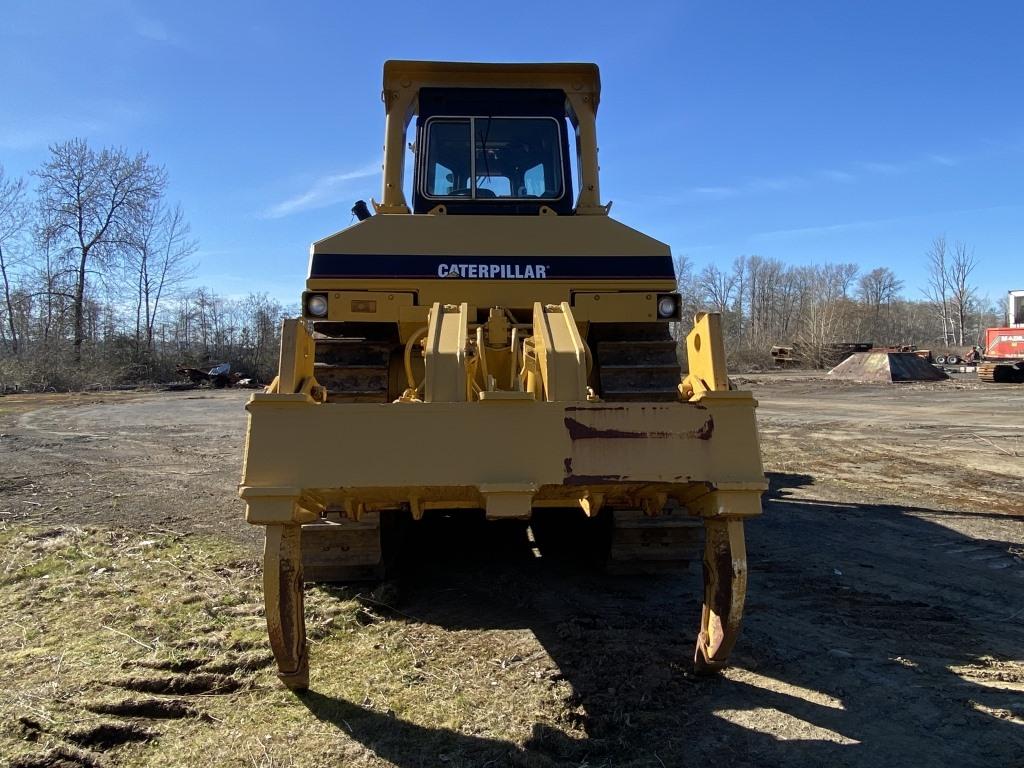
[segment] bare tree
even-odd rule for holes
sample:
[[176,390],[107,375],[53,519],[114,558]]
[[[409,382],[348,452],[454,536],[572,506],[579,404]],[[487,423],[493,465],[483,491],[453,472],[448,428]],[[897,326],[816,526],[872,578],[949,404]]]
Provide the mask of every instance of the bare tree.
[[715,264],[708,264],[696,275],[694,281],[696,308],[721,313],[723,321],[723,330],[727,339],[731,341],[738,338],[742,328],[742,316],[740,312],[740,292],[737,282],[739,278],[737,270],[743,270],[742,261],[738,259],[732,270],[721,269]]
[[845,299],[850,295],[852,287],[859,273],[859,265],[852,263],[838,263],[840,264],[828,265],[833,271],[840,287],[842,295]]
[[957,241],[951,254],[944,235],[934,238],[931,248],[926,252],[928,276],[928,282],[924,294],[942,323],[942,343],[964,345],[969,340],[968,319],[976,303],[975,288],[970,282],[973,273],[977,266],[977,260],[972,249],[965,242]]
[[780,260],[753,255],[746,258],[745,302],[746,306],[746,342],[751,349],[768,349],[778,334],[778,328],[784,324],[779,322],[783,317],[782,305],[775,301],[778,292],[783,289],[787,268]]
[[680,297],[680,322],[674,322],[670,324],[670,332],[677,345],[677,350],[681,360],[686,356],[685,339],[690,330],[692,320],[696,312],[703,308],[693,267],[693,263],[687,255],[682,254],[675,257],[675,270],[677,290]]
[[[956,241],[949,267],[950,303],[952,318],[955,324],[956,342],[962,346],[967,343],[965,331],[970,313],[974,307],[976,290],[970,283],[971,276],[977,266],[977,260],[973,250],[964,242]],[[977,343],[977,328],[973,337],[969,339],[970,343]]]
[[190,259],[197,249],[197,242],[190,238],[190,227],[185,220],[181,207],[168,208],[156,200],[147,210],[140,224],[137,235],[127,252],[125,262],[135,293],[135,340],[137,349],[144,347],[148,354],[153,352],[154,328],[161,303],[193,276],[194,268]]
[[1004,326],[1009,326],[1013,323],[1015,319],[1010,317],[1009,295],[1002,295],[997,302],[995,311],[1000,318],[1000,324]]
[[892,307],[904,285],[888,267],[878,267],[865,274],[858,280],[856,294],[867,320],[866,327],[861,329],[875,342],[892,343],[896,341],[892,336],[891,317]]
[[246,318],[246,327],[251,332],[251,356],[250,369],[255,375],[269,377],[272,373],[276,363],[276,345],[279,339],[279,332],[281,321],[285,314],[282,305],[264,293],[249,294],[244,301],[244,310]]
[[708,264],[700,273],[697,280],[702,300],[708,305],[711,310],[725,315],[733,309],[736,298],[736,273],[723,271],[716,264]]
[[945,236],[941,235],[934,239],[930,248],[926,253],[927,267],[927,285],[923,292],[926,298],[932,306],[941,323],[942,333],[942,343],[948,345],[954,341],[954,324],[950,301],[951,290],[949,258]]
[[797,338],[808,361],[817,368],[835,364],[831,357],[831,345],[841,337],[847,324],[849,303],[844,294],[848,287],[847,270],[840,265],[827,264],[819,266],[799,267],[794,270],[798,289],[802,297],[797,334]]
[[0,165],[0,279],[2,279],[7,322],[11,337],[11,350],[16,356],[19,351],[19,343],[14,302],[12,295],[12,269],[15,265],[10,246],[21,234],[26,227],[28,210],[25,201],[25,180],[21,178],[13,179],[7,178],[2,165]]
[[675,271],[678,291],[680,295],[682,304],[681,313],[685,326],[695,313],[701,308],[700,293],[697,277],[694,272],[694,266],[692,261],[686,254],[675,257]]
[[112,148],[94,152],[82,138],[50,147],[50,158],[36,174],[40,180],[39,203],[45,228],[40,234],[47,245],[60,244],[75,261],[73,338],[74,360],[80,363],[82,343],[85,337],[85,303],[90,264],[108,265],[134,241],[147,210],[162,193],[166,180],[165,170],[150,164],[148,155],[140,153],[131,158],[124,150]]

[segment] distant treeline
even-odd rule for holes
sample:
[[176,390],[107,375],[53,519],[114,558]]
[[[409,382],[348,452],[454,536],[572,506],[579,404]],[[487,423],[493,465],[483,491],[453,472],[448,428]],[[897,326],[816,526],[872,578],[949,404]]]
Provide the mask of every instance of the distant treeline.
[[0,385],[37,389],[76,389],[173,380],[176,366],[207,367],[228,361],[236,371],[267,381],[275,371],[281,318],[287,313],[280,303],[263,294],[251,294],[241,299],[226,299],[205,288],[190,287],[198,247],[180,206],[169,204],[165,197],[167,173],[142,152],[133,156],[119,148],[93,150],[83,139],[51,146],[48,161],[31,174],[35,181],[32,190],[25,179],[8,177],[0,170]]
[[727,353],[734,369],[769,364],[771,346],[798,344],[810,365],[823,366],[831,358],[830,345],[837,342],[872,342],[878,346],[914,345],[918,347],[940,349],[965,347],[981,342],[984,328],[1004,322],[1005,297],[993,307],[979,296],[970,279],[978,261],[968,246],[960,242],[949,248],[944,237],[936,237],[923,259],[928,282],[918,301],[903,297],[904,285],[887,266],[865,271],[852,262],[805,266],[788,265],[778,259],[742,255],[727,267],[709,265],[697,272],[687,257],[677,257],[677,274],[684,305],[684,317],[699,309],[722,312]]
[[[31,175],[35,183],[0,175],[0,385],[37,389],[75,389],[172,380],[178,365],[202,368],[229,361],[235,371],[266,381],[275,373],[281,320],[286,308],[263,293],[229,300],[205,288],[190,287],[198,245],[181,208],[166,201],[167,173],[144,153],[132,155],[118,148],[95,150],[83,139],[52,145],[47,161]],[[977,344],[985,326],[1000,324],[1006,307],[987,306],[970,282],[977,260],[967,245],[958,241],[951,249],[940,236],[926,253],[923,268],[927,282],[919,300],[905,299],[902,283],[887,266],[866,271],[851,263],[798,266],[759,256],[741,256],[728,266],[710,265],[697,272],[687,257],[677,258],[677,273],[686,316],[700,309],[722,312],[730,361],[736,369],[768,362],[771,345],[798,343],[812,364],[825,361],[829,344],[843,340],[942,348]]]

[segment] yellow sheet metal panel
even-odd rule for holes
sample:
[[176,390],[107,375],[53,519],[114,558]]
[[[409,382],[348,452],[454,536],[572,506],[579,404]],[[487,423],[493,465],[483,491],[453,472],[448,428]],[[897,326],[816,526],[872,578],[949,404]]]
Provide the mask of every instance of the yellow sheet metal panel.
[[312,338],[308,332],[305,321],[298,319],[288,319],[283,322],[280,349],[278,383],[279,391],[285,394],[292,394],[300,391],[307,380],[313,376],[314,364],[314,346]]
[[586,92],[594,95],[596,101],[600,93],[600,77],[598,65],[591,63],[485,63],[390,60],[384,64],[383,90],[394,90],[402,88],[439,87],[540,88],[556,88],[571,92]]
[[657,311],[658,291],[645,291],[641,292],[575,292],[572,299],[573,313],[578,321],[609,322],[653,322],[658,320]]
[[587,397],[587,376],[585,348],[568,303],[563,301],[560,305],[543,305],[535,302],[533,312],[533,327],[536,352],[543,389],[544,399],[549,401],[572,402],[585,401]]
[[435,303],[431,308],[424,348],[425,375],[424,384],[424,401],[429,402],[464,402],[469,398],[466,354],[468,334],[468,305],[464,303],[458,306]]
[[576,131],[580,184],[576,212],[585,216],[607,216],[612,204],[603,205],[600,197],[598,156],[599,152],[596,130],[596,116],[599,94],[593,94],[577,90],[565,92]]
[[695,400],[700,399],[705,393],[725,391],[729,389],[724,344],[721,328],[721,314],[701,312],[695,316],[693,328],[688,335],[686,340],[688,356],[689,371],[682,385],[684,395]]
[[411,292],[377,291],[334,291],[327,291],[328,305],[327,319],[331,321],[380,322],[399,322],[403,308],[413,307],[415,300],[415,294]]
[[[308,291],[326,292],[371,290],[415,294],[418,306],[467,301],[479,307],[498,306],[530,311],[534,302],[556,304],[570,300],[573,292],[594,293],[617,291],[672,292],[675,288],[668,246],[607,217],[411,216],[374,217],[313,244]],[[622,313],[615,313],[614,322],[647,318],[623,315],[634,310],[622,298]],[[615,279],[586,276],[602,270],[614,270]],[[569,268],[576,276],[558,280],[558,270]],[[353,262],[358,264],[358,275],[345,272]],[[331,264],[344,264],[336,270]]]
[[440,255],[456,257],[473,257],[480,263],[491,263],[494,256],[574,256],[597,257],[670,256],[668,245],[611,218],[592,219],[569,216],[499,216],[495,215],[439,216],[425,214],[396,217],[372,217],[315,242],[312,247],[312,254],[419,255]]
[[765,485],[754,425],[754,400],[744,393],[729,393],[730,397],[701,404],[675,403],[559,403],[502,399],[468,403],[355,404],[313,404],[279,400],[277,396],[255,393],[249,403],[248,455],[242,485],[247,488],[291,486],[306,489],[477,487],[487,484],[522,483],[543,486],[576,487],[652,483],[685,485],[698,482]]
[[[431,280],[393,278],[385,280],[308,280],[309,291],[331,292],[343,283],[347,289],[377,289],[384,283],[391,291],[415,293],[416,306],[410,309],[399,308],[399,323],[418,323],[417,327],[425,326],[427,309],[435,302],[450,304],[468,300],[473,308],[500,306],[514,310],[526,310],[524,321],[530,317],[529,312],[536,301],[545,304],[559,304],[564,301],[572,301],[575,291],[582,287],[592,293],[608,287],[598,282],[543,281]],[[649,294],[674,292],[675,283],[668,280],[655,283],[648,281],[617,281],[615,287],[627,292]],[[599,321],[616,322],[650,321],[645,308],[639,317],[633,312],[627,315],[617,312],[607,312]],[[574,314],[580,324],[592,320],[587,309],[574,307]],[[619,305],[621,309],[626,312],[626,306]]]

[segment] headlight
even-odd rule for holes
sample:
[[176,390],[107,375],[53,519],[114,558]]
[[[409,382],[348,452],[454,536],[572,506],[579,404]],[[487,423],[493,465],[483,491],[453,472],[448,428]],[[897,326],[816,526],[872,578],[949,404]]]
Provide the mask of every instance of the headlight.
[[312,294],[307,297],[306,304],[306,310],[307,314],[316,317],[323,317],[327,315],[328,309],[328,303],[326,295],[318,294]]
[[658,314],[659,318],[664,319],[678,319],[679,311],[679,297],[673,294],[659,296],[657,304]]

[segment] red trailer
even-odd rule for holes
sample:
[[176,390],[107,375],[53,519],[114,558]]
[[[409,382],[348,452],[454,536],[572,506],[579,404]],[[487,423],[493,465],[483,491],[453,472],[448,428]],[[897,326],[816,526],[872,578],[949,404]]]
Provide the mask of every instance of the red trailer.
[[982,362],[978,366],[979,380],[990,382],[1009,382],[1024,383],[1024,290],[1015,290],[1008,293],[1008,325],[1004,327],[988,328],[985,332],[985,345]]

